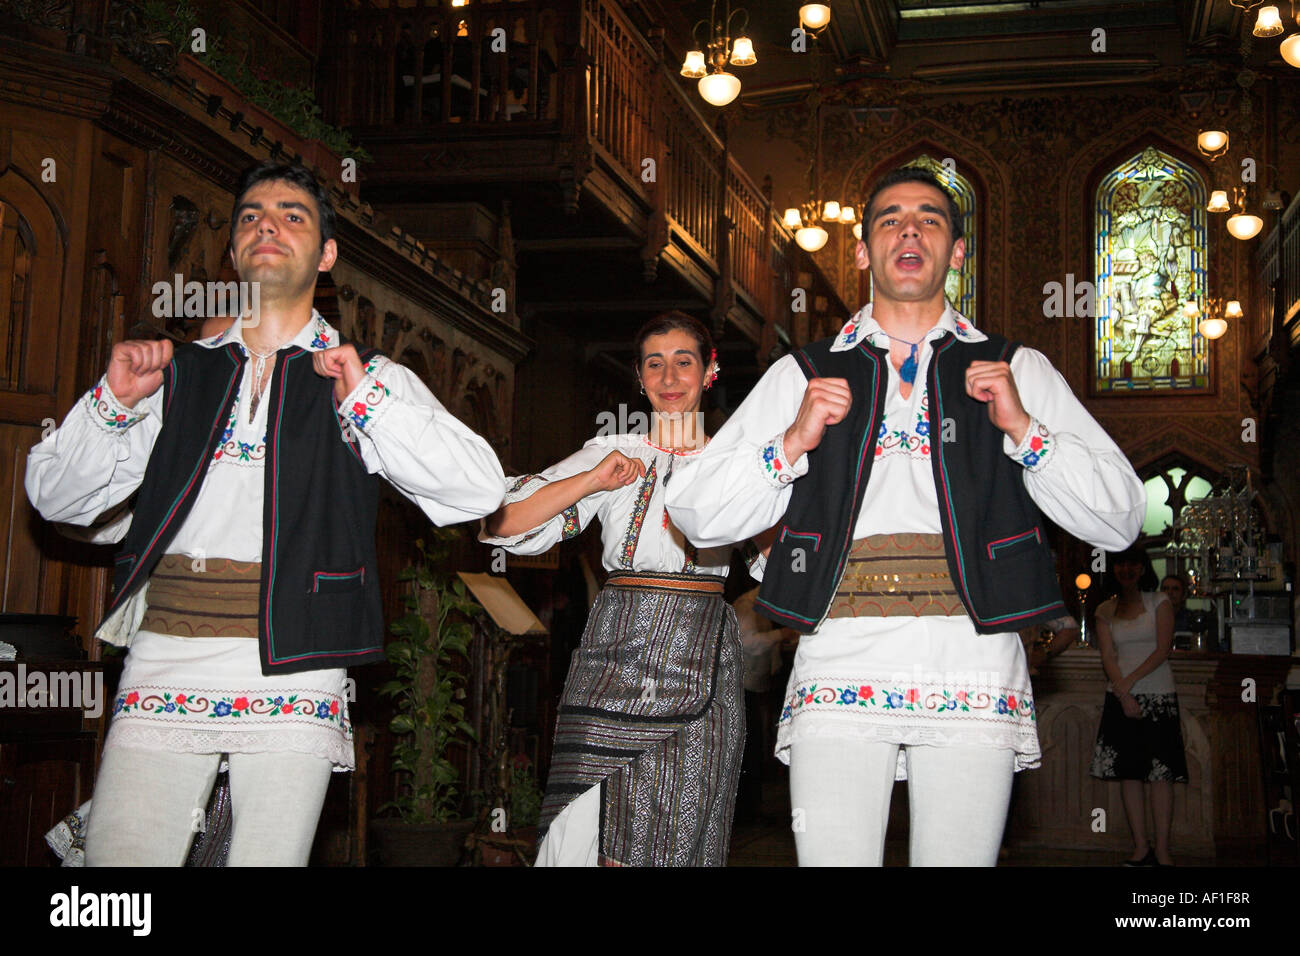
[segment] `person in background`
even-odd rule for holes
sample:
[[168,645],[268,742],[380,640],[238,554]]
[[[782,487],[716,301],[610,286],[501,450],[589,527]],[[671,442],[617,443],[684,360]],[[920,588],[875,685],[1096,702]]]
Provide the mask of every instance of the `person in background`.
[[[1028,628],[1020,631],[1027,646],[1029,668],[1031,676],[1037,676],[1042,666],[1075,644],[1079,639],[1081,631],[1078,621],[1071,615],[1067,614],[1044,623],[1040,628]],[[1043,640],[1047,633],[1051,634],[1050,639]]]
[[[1174,677],[1168,660],[1173,642],[1173,610],[1167,597],[1156,589],[1156,578],[1148,556],[1141,548],[1132,547],[1110,557],[1110,579],[1118,593],[1100,605],[1096,613],[1098,642],[1103,666],[1109,681],[1090,771],[1097,779],[1121,781],[1124,807],[1134,841],[1134,852],[1124,863],[1129,866],[1173,865],[1169,850],[1174,782],[1187,782],[1187,772]],[[1144,790],[1149,791],[1154,825],[1154,847],[1148,846]]]
[[1160,591],[1166,595],[1172,607],[1174,618],[1173,628],[1175,633],[1189,631],[1190,629],[1186,604],[1188,588],[1182,575],[1172,574],[1164,577],[1160,584]]

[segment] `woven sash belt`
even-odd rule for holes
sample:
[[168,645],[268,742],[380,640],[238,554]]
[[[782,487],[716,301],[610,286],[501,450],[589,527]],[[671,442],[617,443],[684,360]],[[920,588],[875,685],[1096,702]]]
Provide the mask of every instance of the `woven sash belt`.
[[142,630],[188,638],[213,637],[235,637],[258,638],[261,563],[211,558],[197,560],[185,555],[169,554],[162,557],[150,578],[147,593],[148,606],[140,626]]
[[652,589],[722,594],[724,590],[724,578],[711,575],[698,575],[685,573],[643,572],[612,572],[607,580],[606,587]]
[[828,617],[964,616],[966,612],[950,577],[942,534],[906,534],[874,535],[855,540],[843,577],[832,602]]

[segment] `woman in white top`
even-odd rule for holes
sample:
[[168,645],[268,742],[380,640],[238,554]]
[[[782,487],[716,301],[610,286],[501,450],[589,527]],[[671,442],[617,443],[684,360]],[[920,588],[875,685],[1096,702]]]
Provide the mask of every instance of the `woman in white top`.
[[[1171,865],[1169,838],[1172,816],[1172,783],[1188,781],[1174,677],[1168,660],[1173,643],[1173,611],[1167,597],[1155,589],[1158,583],[1147,554],[1135,546],[1111,557],[1112,576],[1119,592],[1096,609],[1097,629],[1102,661],[1109,683],[1090,772],[1096,778],[1122,781],[1122,798],[1136,849],[1125,865]],[[1144,784],[1149,787],[1155,831],[1154,850],[1148,846],[1145,827]]]
[[509,480],[504,505],[487,520],[481,540],[520,554],[537,554],[581,532],[594,517],[600,520],[607,583],[597,598],[569,671],[558,713],[553,757],[539,827],[539,865],[723,865],[726,860],[744,737],[741,655],[735,614],[722,597],[731,546],[696,550],[670,522],[664,507],[665,487],[690,464],[706,443],[699,403],[718,370],[708,329],[684,313],[672,312],[651,319],[637,335],[638,377],[654,411],[648,434],[599,434],[576,453],[541,473]]

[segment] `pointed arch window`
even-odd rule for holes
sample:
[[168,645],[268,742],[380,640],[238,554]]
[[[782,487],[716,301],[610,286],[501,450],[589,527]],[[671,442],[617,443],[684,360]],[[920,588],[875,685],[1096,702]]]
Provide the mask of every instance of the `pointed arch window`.
[[1208,390],[1210,386],[1207,342],[1198,332],[1196,319],[1185,314],[1183,306],[1191,299],[1202,302],[1206,293],[1207,242],[1205,181],[1190,165],[1150,146],[1111,170],[1100,181],[1095,196],[1095,306],[1093,391],[1098,394]]

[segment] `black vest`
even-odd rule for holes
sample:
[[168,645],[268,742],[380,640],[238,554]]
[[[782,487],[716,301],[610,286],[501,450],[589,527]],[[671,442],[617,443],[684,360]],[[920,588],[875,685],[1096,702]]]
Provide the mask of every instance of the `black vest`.
[[[950,575],[978,633],[1003,633],[1066,614],[1040,513],[1023,485],[1023,467],[1003,453],[1003,433],[991,424],[985,404],[966,395],[965,373],[972,360],[1009,361],[1018,346],[992,334],[985,342],[964,343],[950,333],[935,341],[928,371],[931,458]],[[827,428],[819,446],[808,453],[808,473],[794,481],[791,498],[769,555],[756,609],[771,619],[805,634],[815,630],[829,609],[851,551],[853,529],[865,495],[886,402],[889,353],[863,342],[851,350],[830,352],[834,339],[825,339],[794,353],[806,377],[838,377],[848,380],[854,399],[846,419]]]
[[[311,352],[296,346],[278,351],[270,383],[262,401],[268,402],[259,629],[260,664],[264,675],[357,665],[383,659],[383,625],[375,546],[378,477],[367,472],[356,445],[343,440],[333,395],[334,381],[314,373]],[[234,342],[220,348],[180,345],[163,377],[163,422],[138,493],[132,522],[116,560],[112,597],[105,620],[120,608],[147,580],[195,503],[236,400],[246,358]],[[363,363],[376,353],[361,354]]]

